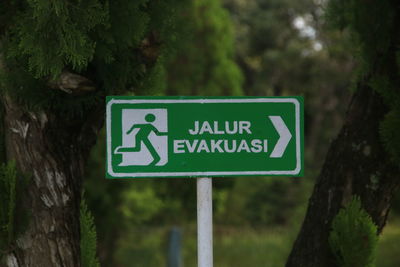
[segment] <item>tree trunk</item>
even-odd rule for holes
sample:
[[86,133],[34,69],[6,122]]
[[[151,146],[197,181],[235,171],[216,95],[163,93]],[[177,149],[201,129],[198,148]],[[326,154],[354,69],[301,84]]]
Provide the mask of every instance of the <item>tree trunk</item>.
[[360,83],[349,107],[345,123],[338,137],[330,146],[323,168],[314,188],[303,225],[286,264],[287,267],[329,267],[337,266],[329,246],[328,241],[332,221],[342,206],[349,201],[352,195],[360,196],[364,209],[370,214],[380,233],[385,225],[394,193],[400,184],[399,169],[391,160],[380,141],[379,126],[387,110],[380,97],[365,83]]
[[23,200],[24,208],[29,214],[29,220],[27,229],[17,240],[14,248],[5,258],[5,264],[9,267],[51,267],[55,266],[80,267],[80,228],[79,213],[81,194],[81,183],[83,176],[83,169],[90,149],[95,142],[98,131],[102,124],[103,111],[101,107],[84,116],[76,117],[44,111],[37,112],[27,111],[18,105],[8,97],[4,97],[3,102],[5,106],[5,132],[7,156],[8,160],[15,160],[18,170],[30,177],[30,182]]

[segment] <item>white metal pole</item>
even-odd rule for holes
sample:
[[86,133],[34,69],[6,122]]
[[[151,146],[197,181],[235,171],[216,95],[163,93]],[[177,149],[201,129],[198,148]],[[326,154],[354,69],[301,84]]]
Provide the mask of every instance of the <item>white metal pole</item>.
[[213,248],[212,225],[212,178],[197,178],[197,227],[198,261],[198,267],[213,267]]

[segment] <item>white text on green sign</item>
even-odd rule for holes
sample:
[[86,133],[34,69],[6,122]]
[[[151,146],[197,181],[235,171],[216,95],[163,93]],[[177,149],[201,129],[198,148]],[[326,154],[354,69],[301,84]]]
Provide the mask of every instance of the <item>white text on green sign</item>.
[[286,175],[302,175],[303,157],[303,118],[302,97],[262,98],[169,98],[107,97],[107,174],[108,178],[129,177],[170,177],[193,176]]

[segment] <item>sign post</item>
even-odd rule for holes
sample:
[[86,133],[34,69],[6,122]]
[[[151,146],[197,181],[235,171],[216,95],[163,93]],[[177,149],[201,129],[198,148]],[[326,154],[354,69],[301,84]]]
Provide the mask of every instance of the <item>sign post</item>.
[[198,267],[213,267],[213,249],[212,226],[212,178],[202,177],[197,179],[197,229],[198,237],[197,241],[198,255]]
[[212,177],[217,176],[302,176],[304,160],[303,154],[303,99],[299,97],[246,97],[224,98],[178,97],[107,97],[106,117],[107,133],[107,159],[106,174],[107,178],[180,177],[197,177],[198,247],[198,267],[212,267]]

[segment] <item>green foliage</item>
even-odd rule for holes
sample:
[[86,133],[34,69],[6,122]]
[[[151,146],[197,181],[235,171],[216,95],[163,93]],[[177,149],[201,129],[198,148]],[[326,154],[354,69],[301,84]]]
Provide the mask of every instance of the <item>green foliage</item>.
[[80,209],[80,218],[81,240],[80,244],[81,250],[81,263],[82,267],[99,267],[100,265],[96,256],[97,240],[96,231],[93,217],[86,204],[82,198]]
[[359,197],[354,197],[350,203],[343,209],[341,209],[332,222],[332,229],[329,236],[329,243],[333,253],[336,257],[339,266],[344,267],[371,267],[375,266],[375,261],[378,239],[376,226],[367,212],[361,207],[361,201]]
[[165,95],[166,90],[167,86],[166,82],[166,76],[165,61],[163,56],[158,58],[156,64],[155,62],[154,66],[149,72],[145,80],[143,81],[141,89],[137,94],[140,95],[150,95],[154,96],[161,95]]
[[[136,94],[148,89],[143,87],[149,85],[146,80],[162,79],[153,68],[159,58],[171,51],[171,43],[175,42],[175,10],[187,1],[170,0],[166,1],[158,0],[141,0],[137,1],[123,0],[108,1],[104,0],[58,0],[52,1],[42,0],[16,1],[0,2],[0,21],[8,21],[0,29],[1,48],[4,58],[6,68],[0,71],[1,90],[6,90],[8,94],[28,108],[48,109],[64,114],[83,114],[102,98],[106,94],[117,94],[134,90]],[[86,76],[97,85],[97,92],[82,96],[70,96],[62,91],[48,89],[49,80],[56,79],[64,69]]]
[[182,27],[182,31],[185,35],[180,37],[176,45],[176,52],[169,56],[167,63],[168,95],[241,95],[242,91],[241,87],[243,78],[240,70],[234,61],[233,30],[228,12],[222,6],[220,0],[193,0],[191,5],[182,11],[184,15],[179,17],[180,26]]
[[254,181],[254,192],[247,197],[246,203],[243,212],[246,220],[250,222],[253,225],[259,226],[264,225],[288,225],[294,218],[293,214],[298,202],[301,200],[304,188],[304,187],[293,185],[293,181],[289,180],[289,179],[282,181],[268,179],[263,181],[259,178],[256,178],[261,181]]
[[11,248],[12,245],[15,241],[19,234],[23,232],[26,227],[28,220],[28,215],[26,212],[22,212],[21,207],[21,200],[24,188],[26,188],[28,180],[27,178],[18,174],[16,168],[15,162],[11,161],[6,164],[0,164],[0,241],[0,257],[3,252]]
[[18,1],[21,7],[15,16],[14,23],[9,33],[13,36],[12,41],[12,46],[9,52],[9,56],[14,57],[26,57],[28,66],[34,77],[39,78],[48,76],[57,77],[66,65],[70,65],[72,69],[78,72],[86,68],[86,67],[93,57],[95,50],[95,41],[90,35],[96,26],[102,25],[104,26],[107,20],[107,7],[98,0],[76,1],[54,0],[55,1],[31,0],[26,1]]
[[144,39],[147,32],[150,19],[149,15],[146,9],[147,0],[133,1],[125,0],[109,1],[109,19],[107,27],[100,27],[96,36],[98,40],[93,62],[97,72],[97,80],[103,84],[104,88],[108,91],[122,92],[132,86],[138,86],[146,71],[145,63],[137,52],[135,53],[134,49],[138,49],[141,41]]
[[130,223],[137,224],[143,223],[152,219],[160,211],[163,206],[161,199],[157,196],[155,190],[147,183],[143,183],[131,188],[131,190],[124,192],[125,196],[123,197],[125,201],[121,206],[121,210],[126,220],[129,220]]

